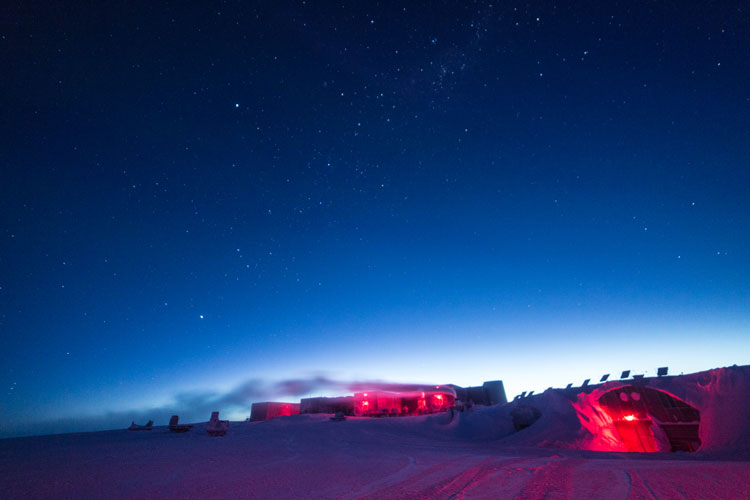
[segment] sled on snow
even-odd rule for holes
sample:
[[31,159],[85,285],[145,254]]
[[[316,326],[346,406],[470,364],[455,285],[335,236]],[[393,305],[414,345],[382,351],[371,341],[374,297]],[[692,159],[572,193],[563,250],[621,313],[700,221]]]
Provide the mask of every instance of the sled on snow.
[[169,431],[177,433],[184,433],[189,431],[192,427],[192,425],[186,424],[178,424],[179,417],[177,415],[173,415],[170,420],[169,425]]
[[152,430],[153,426],[153,421],[149,420],[145,425],[139,425],[132,421],[130,427],[129,425],[128,430],[133,431],[148,430]]

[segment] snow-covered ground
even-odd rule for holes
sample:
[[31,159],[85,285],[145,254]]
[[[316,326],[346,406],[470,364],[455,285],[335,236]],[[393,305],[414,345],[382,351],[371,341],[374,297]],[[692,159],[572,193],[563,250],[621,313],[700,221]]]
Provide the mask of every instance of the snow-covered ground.
[[[298,415],[261,422],[232,422],[225,437],[210,437],[201,423],[185,434],[170,433],[166,426],[135,432],[124,430],[0,440],[0,499],[61,498],[117,498],[400,499],[654,499],[750,499],[750,416],[746,400],[750,386],[750,367],[735,367],[652,381],[649,385],[673,393],[701,410],[701,441],[706,447],[695,453],[625,453],[594,451],[601,448],[601,436],[581,422],[580,411],[593,416],[586,404],[596,404],[596,392],[624,384],[618,381],[574,395],[557,389],[503,406],[479,408],[463,413],[378,419],[354,418],[335,423],[326,415]],[[541,419],[519,432],[512,427],[511,411],[519,405],[532,405],[541,410]]]
[[257,423],[233,422],[226,437],[209,437],[199,425],[186,434],[171,434],[164,426],[143,432],[113,431],[0,440],[0,497],[7,499],[52,498],[249,498],[268,499],[303,498],[334,499],[419,498],[426,499],[473,498],[670,499],[750,499],[750,462],[701,454],[631,454],[510,446],[499,440],[479,440],[456,437],[455,433],[441,434],[441,426],[452,427],[447,415],[390,419],[349,419],[344,422],[333,422],[323,415],[300,415]]

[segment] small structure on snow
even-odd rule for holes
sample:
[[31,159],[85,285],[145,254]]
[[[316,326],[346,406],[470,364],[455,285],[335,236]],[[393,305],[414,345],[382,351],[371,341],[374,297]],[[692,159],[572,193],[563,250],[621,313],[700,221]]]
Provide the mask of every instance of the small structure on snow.
[[170,420],[169,425],[169,431],[177,433],[184,433],[189,431],[192,427],[192,425],[186,424],[178,424],[179,417],[177,415],[173,415]]
[[150,420],[144,425],[139,425],[132,421],[130,427],[129,425],[128,430],[132,431],[147,430],[152,430],[153,426],[153,422],[154,421]]
[[214,436],[224,436],[228,430],[229,424],[229,420],[219,420],[219,411],[213,411],[210,419],[206,426],[206,430],[209,435]]
[[503,383],[500,379],[493,381],[485,381],[482,386],[467,387],[465,388],[453,385],[450,386],[455,390],[455,399],[466,402],[471,401],[475,404],[486,406],[490,406],[498,404],[503,404],[507,403],[507,399]]

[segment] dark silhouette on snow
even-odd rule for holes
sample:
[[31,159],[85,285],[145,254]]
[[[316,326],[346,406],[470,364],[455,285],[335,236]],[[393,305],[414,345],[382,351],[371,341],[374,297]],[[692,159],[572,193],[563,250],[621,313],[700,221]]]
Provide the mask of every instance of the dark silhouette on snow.
[[169,431],[177,433],[184,433],[189,431],[192,427],[192,425],[186,424],[178,424],[179,419],[178,415],[173,415],[170,420],[169,425]]
[[229,420],[219,420],[219,411],[213,411],[210,419],[206,426],[206,430],[209,435],[214,436],[224,436],[226,433],[229,426]]
[[139,425],[132,421],[130,427],[129,425],[128,430],[132,431],[147,430],[152,430],[153,426],[153,422],[154,421],[150,420],[144,425]]
[[345,421],[347,418],[344,412],[338,411],[340,412],[336,412],[334,416],[329,418],[332,421]]

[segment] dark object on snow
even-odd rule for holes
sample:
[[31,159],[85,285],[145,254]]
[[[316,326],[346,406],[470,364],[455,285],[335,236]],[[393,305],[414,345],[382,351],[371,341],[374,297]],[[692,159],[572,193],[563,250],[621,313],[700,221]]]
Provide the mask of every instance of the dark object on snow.
[[224,436],[226,433],[229,426],[229,420],[219,420],[219,411],[213,411],[211,417],[211,418],[206,425],[206,430],[209,435],[214,436]]
[[621,373],[620,379],[625,379],[629,377],[631,372],[630,370],[626,370]]
[[507,404],[507,399],[503,382],[499,380],[493,381],[485,381],[482,386],[484,397],[483,404],[488,405]]
[[169,425],[169,429],[171,432],[182,433],[188,432],[192,427],[192,425],[184,424],[178,424],[179,417],[177,415],[173,415],[170,420]]
[[606,374],[601,377],[600,382],[605,382],[609,378],[610,374]]
[[581,387],[585,387],[589,385],[590,379],[585,379],[583,382]]
[[541,416],[540,410],[529,405],[520,405],[511,411],[511,415],[514,427],[518,431],[527,428],[537,421]]
[[132,431],[147,430],[152,430],[153,426],[153,421],[149,420],[145,425],[139,425],[132,421],[130,427],[129,425],[128,430]]
[[485,381],[481,386],[467,387],[465,388],[453,385],[450,386],[455,390],[455,399],[465,402],[470,400],[475,404],[488,406],[500,404],[504,404],[508,402],[503,383],[501,380],[496,380],[492,381]]
[[657,369],[657,376],[661,377],[662,376],[666,376],[668,373],[668,367],[661,367]]
[[565,389],[569,389],[572,388],[573,383],[568,383],[566,387],[565,388]]
[[336,412],[334,416],[329,419],[332,421],[345,421],[347,417],[346,416],[344,413],[345,412],[338,411],[340,412]]

